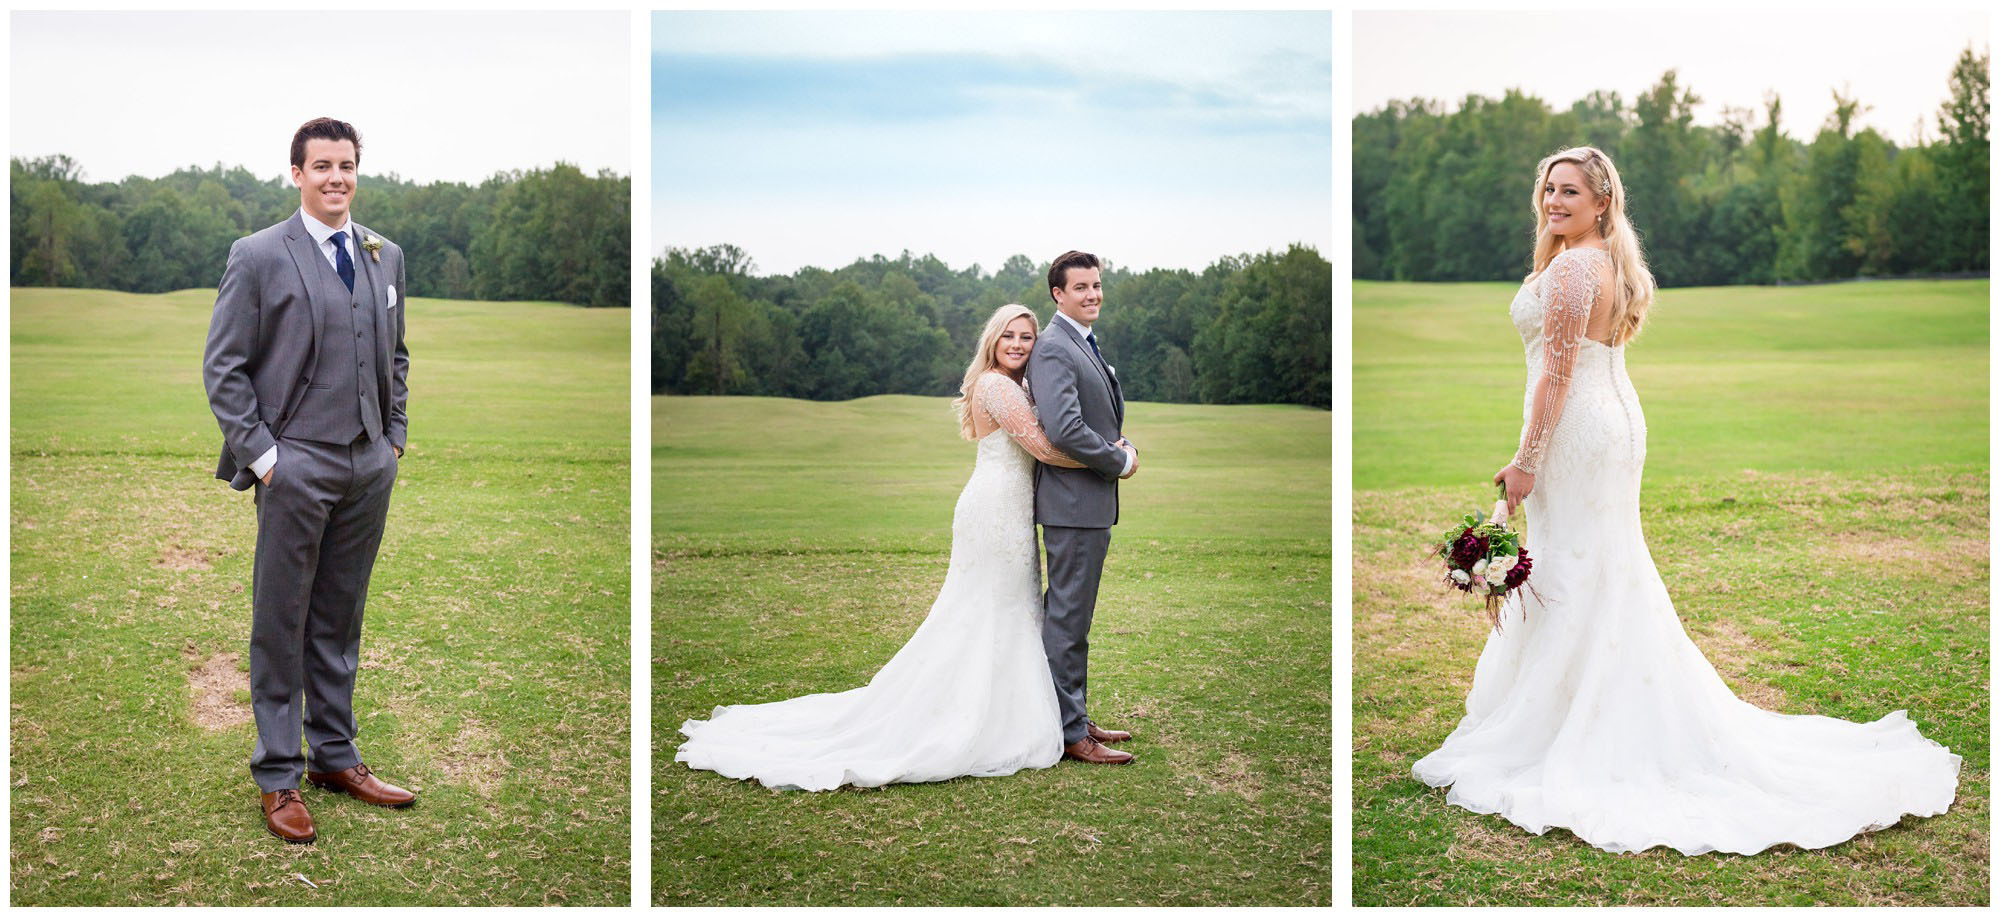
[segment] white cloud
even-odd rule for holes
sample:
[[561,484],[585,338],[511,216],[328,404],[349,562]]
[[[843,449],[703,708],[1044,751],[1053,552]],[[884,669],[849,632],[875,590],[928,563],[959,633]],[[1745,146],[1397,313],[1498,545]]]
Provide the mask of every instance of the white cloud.
[[[873,254],[932,253],[954,266],[996,267],[1011,254],[1042,258],[1071,247],[1091,248],[1125,266],[1201,268],[1219,257],[1306,242],[1326,253],[1331,243],[1331,19],[1326,13],[1236,14],[1021,13],[1017,14],[749,14],[663,13],[655,15],[654,49],[676,78],[655,86],[654,250],[729,242],[747,249],[763,271],[787,273],[805,265],[836,267]],[[677,85],[703,86],[705,103],[672,96]]]

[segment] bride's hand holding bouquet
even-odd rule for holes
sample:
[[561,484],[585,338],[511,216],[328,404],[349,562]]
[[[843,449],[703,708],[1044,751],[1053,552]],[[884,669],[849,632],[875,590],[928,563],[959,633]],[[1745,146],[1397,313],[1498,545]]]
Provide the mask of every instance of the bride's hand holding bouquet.
[[[1446,559],[1446,579],[1454,588],[1484,598],[1488,620],[1492,627],[1499,628],[1499,610],[1506,594],[1524,585],[1532,568],[1532,561],[1521,541],[1520,534],[1509,527],[1507,521],[1518,499],[1503,490],[1502,498],[1496,502],[1491,517],[1476,511],[1464,515],[1459,522],[1447,531],[1434,550],[1435,554]],[[1510,465],[1507,470],[1526,475]],[[1530,488],[1533,476],[1527,476]]]
[[1507,509],[1507,515],[1511,516],[1518,508],[1520,503],[1532,492],[1535,482],[1535,475],[1510,463],[1493,476],[1493,483],[1502,487]]

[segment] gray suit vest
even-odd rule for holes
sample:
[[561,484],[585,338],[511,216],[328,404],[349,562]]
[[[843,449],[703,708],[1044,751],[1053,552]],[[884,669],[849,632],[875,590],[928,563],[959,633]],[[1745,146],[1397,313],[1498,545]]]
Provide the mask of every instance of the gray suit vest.
[[345,445],[365,433],[371,441],[382,436],[382,424],[375,387],[376,373],[367,364],[375,349],[374,311],[379,305],[369,301],[372,288],[357,259],[355,288],[351,293],[324,257],[312,258],[314,276],[307,279],[316,286],[315,308],[319,310],[321,335],[316,364],[305,395],[283,430],[285,437]]

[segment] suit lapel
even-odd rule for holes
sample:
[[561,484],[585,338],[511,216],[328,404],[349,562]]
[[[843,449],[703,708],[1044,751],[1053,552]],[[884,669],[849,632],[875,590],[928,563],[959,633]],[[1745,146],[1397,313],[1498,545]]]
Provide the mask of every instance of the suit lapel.
[[306,228],[301,214],[296,211],[287,224],[285,243],[299,273],[300,280],[307,297],[313,335],[307,367],[317,366],[318,347],[323,335],[323,310],[334,302],[327,297],[333,295],[323,287],[323,278],[332,272],[319,270],[325,266],[324,259]]
[[[371,235],[357,223],[351,223],[356,239],[355,247],[358,254],[357,294],[373,318],[374,337],[377,353],[378,375],[382,370],[379,356],[385,336],[384,294],[379,275],[381,268],[372,254],[359,244]],[[362,288],[362,279],[365,275],[366,292]]]
[[1116,385],[1107,367],[1093,352],[1089,344],[1073,325],[1061,319],[1052,319],[1050,323],[1063,330],[1084,361],[1096,368],[1108,386],[1115,389]]
[[1059,318],[1052,317],[1051,324],[1067,332],[1067,338],[1085,361],[1096,368],[1110,391],[1115,414],[1122,426],[1123,409],[1122,390],[1114,374],[1072,324]]

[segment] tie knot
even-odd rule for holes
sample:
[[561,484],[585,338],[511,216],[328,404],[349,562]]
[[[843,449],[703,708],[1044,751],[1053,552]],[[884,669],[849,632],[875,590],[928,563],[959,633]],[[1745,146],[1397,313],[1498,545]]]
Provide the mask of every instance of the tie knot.
[[333,243],[337,246],[343,246],[346,239],[346,235],[344,231],[336,231],[330,238]]

